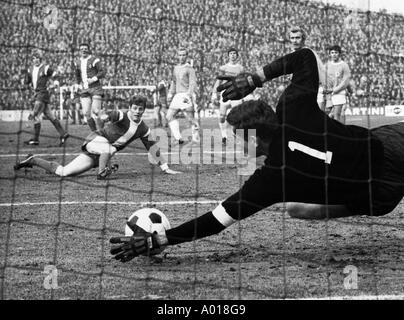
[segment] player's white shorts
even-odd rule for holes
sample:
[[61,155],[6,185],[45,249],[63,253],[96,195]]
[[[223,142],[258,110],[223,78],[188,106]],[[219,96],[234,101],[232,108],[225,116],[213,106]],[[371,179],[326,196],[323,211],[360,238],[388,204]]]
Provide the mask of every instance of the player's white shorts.
[[183,92],[185,93],[179,93],[175,94],[173,98],[169,107],[169,109],[180,110],[193,110],[193,105],[192,100],[189,95],[190,94]]
[[323,94],[323,88],[320,87],[318,92],[317,101],[320,106],[324,103],[324,100],[326,103],[325,108],[330,108],[334,106],[335,105],[342,105],[347,103],[347,100],[345,91],[333,95],[331,94]]
[[339,93],[331,96],[331,100],[333,105],[342,105],[347,103],[346,94],[344,93]]
[[86,145],[86,149],[89,153],[93,154],[97,154],[108,153],[112,155],[116,153],[117,149],[113,146],[110,143],[105,137],[98,135],[94,135],[94,138],[89,141]]

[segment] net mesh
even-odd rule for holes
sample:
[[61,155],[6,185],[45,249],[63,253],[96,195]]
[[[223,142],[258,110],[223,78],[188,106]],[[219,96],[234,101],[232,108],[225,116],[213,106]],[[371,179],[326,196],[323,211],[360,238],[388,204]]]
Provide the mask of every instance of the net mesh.
[[[54,299],[85,298],[95,299],[116,298],[152,299],[163,298],[227,298],[249,299],[368,294],[372,295],[403,294],[404,290],[399,284],[404,275],[396,256],[403,247],[396,240],[403,231],[401,206],[396,215],[375,221],[360,218],[341,221],[296,225],[287,217],[284,206],[278,207],[271,219],[258,216],[257,220],[239,223],[233,233],[196,242],[168,251],[163,264],[159,259],[142,260],[137,264],[118,266],[110,259],[108,239],[112,235],[123,232],[124,219],[141,206],[155,206],[168,213],[172,226],[202,214],[228,195],[222,190],[240,187],[245,180],[230,171],[219,172],[198,165],[190,167],[185,184],[181,179],[161,178],[155,168],[145,164],[126,173],[136,182],[114,180],[96,184],[93,177],[52,179],[48,175],[26,172],[23,176],[10,171],[11,166],[27,152],[22,143],[23,135],[30,133],[23,120],[10,129],[2,130],[1,139],[12,141],[4,147],[2,156],[7,164],[2,166],[1,249],[2,256],[0,294],[2,299],[18,297]],[[178,47],[186,47],[197,73],[197,102],[203,108],[208,108],[217,69],[226,62],[227,49],[231,46],[239,50],[241,64],[251,71],[288,52],[287,31],[291,25],[303,25],[308,35],[307,44],[327,60],[327,46],[337,43],[344,49],[344,59],[350,66],[356,94],[351,97],[351,107],[361,106],[368,126],[374,125],[368,116],[370,110],[381,105],[403,105],[404,49],[402,45],[404,19],[402,15],[350,10],[343,7],[308,1],[225,0],[177,1],[173,0],[117,1],[12,1],[0,0],[3,8],[1,14],[0,104],[2,109],[23,111],[31,108],[32,92],[21,84],[21,74],[30,67],[32,50],[40,50],[48,63],[58,68],[57,83],[53,83],[51,106],[59,106],[58,95],[61,86],[71,86],[74,78],[73,63],[78,57],[79,42],[90,40],[91,47],[107,69],[105,86],[124,86],[138,84],[154,86],[162,79],[170,80]],[[42,149],[42,155],[56,157],[64,163],[74,155],[86,130],[70,126],[67,116],[63,124],[72,134],[75,148]],[[358,264],[365,283],[359,290],[345,291],[341,275],[347,266]],[[285,77],[268,84],[257,93],[273,106],[289,79]],[[119,160],[137,164],[143,162],[145,150],[141,145],[128,146]],[[356,232],[363,233],[368,247],[339,239]],[[104,101],[124,101],[129,97],[121,92],[105,94]],[[304,241],[300,246],[292,243],[309,235],[314,228],[318,234],[314,245]],[[333,230],[345,227],[349,232],[342,236]],[[385,243],[377,239],[386,231],[393,239],[383,238]],[[45,131],[41,137],[52,139],[52,131]],[[224,181],[217,187],[213,176]],[[314,282],[309,285],[303,281],[304,276]],[[259,233],[273,235],[256,239]],[[48,273],[43,266],[54,266]],[[51,277],[57,274],[58,286]]]

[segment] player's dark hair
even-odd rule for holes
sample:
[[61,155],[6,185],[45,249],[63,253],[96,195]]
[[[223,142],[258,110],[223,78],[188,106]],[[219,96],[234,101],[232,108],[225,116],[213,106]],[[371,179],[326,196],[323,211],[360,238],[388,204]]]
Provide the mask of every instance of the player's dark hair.
[[255,129],[257,136],[264,140],[271,140],[275,131],[279,128],[279,124],[278,119],[273,109],[267,103],[262,100],[249,100],[233,108],[229,113],[226,119],[229,124],[234,127],[235,130],[240,129],[244,129],[244,139],[247,139],[248,135],[248,129]]
[[227,51],[228,56],[230,53],[231,52],[236,52],[237,56],[239,56],[239,53],[237,49],[233,47],[230,47]]
[[342,50],[340,46],[338,45],[332,45],[334,46],[330,46],[328,49],[328,52],[335,51],[337,51],[340,55],[342,52]]
[[85,41],[84,41],[79,44],[79,48],[82,46],[86,46],[89,51],[90,51],[90,46],[89,42]]
[[135,105],[139,106],[143,106],[146,110],[147,99],[145,97],[141,96],[133,96],[130,101],[130,106]]

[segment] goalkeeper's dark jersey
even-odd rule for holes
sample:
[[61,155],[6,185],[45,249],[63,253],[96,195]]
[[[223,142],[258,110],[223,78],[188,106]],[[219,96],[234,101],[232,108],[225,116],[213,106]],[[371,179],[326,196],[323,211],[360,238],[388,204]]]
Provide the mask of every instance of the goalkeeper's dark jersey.
[[383,155],[383,147],[381,142],[373,136],[370,130],[357,126],[345,125],[328,117],[320,109],[316,101],[319,81],[319,73],[315,54],[309,48],[303,48],[279,59],[264,67],[264,72],[267,79],[272,79],[285,74],[294,74],[291,82],[280,98],[275,111],[281,124],[269,147],[269,154],[264,166],[255,172],[240,190],[222,203],[225,210],[234,219],[244,218],[266,207],[279,202],[300,202],[324,204],[356,204],[359,200],[369,203],[369,179],[377,177]]

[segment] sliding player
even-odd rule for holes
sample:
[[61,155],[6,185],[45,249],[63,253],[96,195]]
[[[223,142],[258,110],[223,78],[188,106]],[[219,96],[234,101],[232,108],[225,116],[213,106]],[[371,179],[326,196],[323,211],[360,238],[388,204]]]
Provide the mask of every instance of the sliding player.
[[43,58],[40,52],[36,51],[33,55],[33,65],[25,76],[24,83],[32,85],[35,93],[34,98],[34,104],[33,109],[28,118],[28,119],[32,121],[34,125],[34,137],[24,143],[28,145],[39,145],[39,138],[41,130],[41,124],[43,115],[45,115],[51,122],[60,135],[60,142],[59,146],[63,146],[69,136],[69,134],[64,130],[59,121],[55,116],[51,109],[49,104],[50,100],[50,96],[48,88],[48,82],[51,77],[55,75],[56,72],[48,65],[44,63]]
[[59,176],[71,176],[78,175],[91,169],[98,167],[97,180],[105,180],[116,168],[110,165],[110,158],[117,152],[122,150],[136,139],[140,139],[146,148],[164,173],[171,174],[177,174],[178,172],[170,169],[162,156],[158,147],[155,141],[149,139],[150,130],[141,118],[145,110],[147,100],[143,97],[136,96],[131,99],[129,110],[125,112],[121,111],[111,111],[106,113],[102,117],[105,122],[110,121],[100,131],[92,132],[86,139],[82,147],[82,152],[67,165],[63,166],[56,162],[45,160],[30,154],[23,160],[17,163],[14,167],[15,170],[37,166],[42,168],[49,172]]

